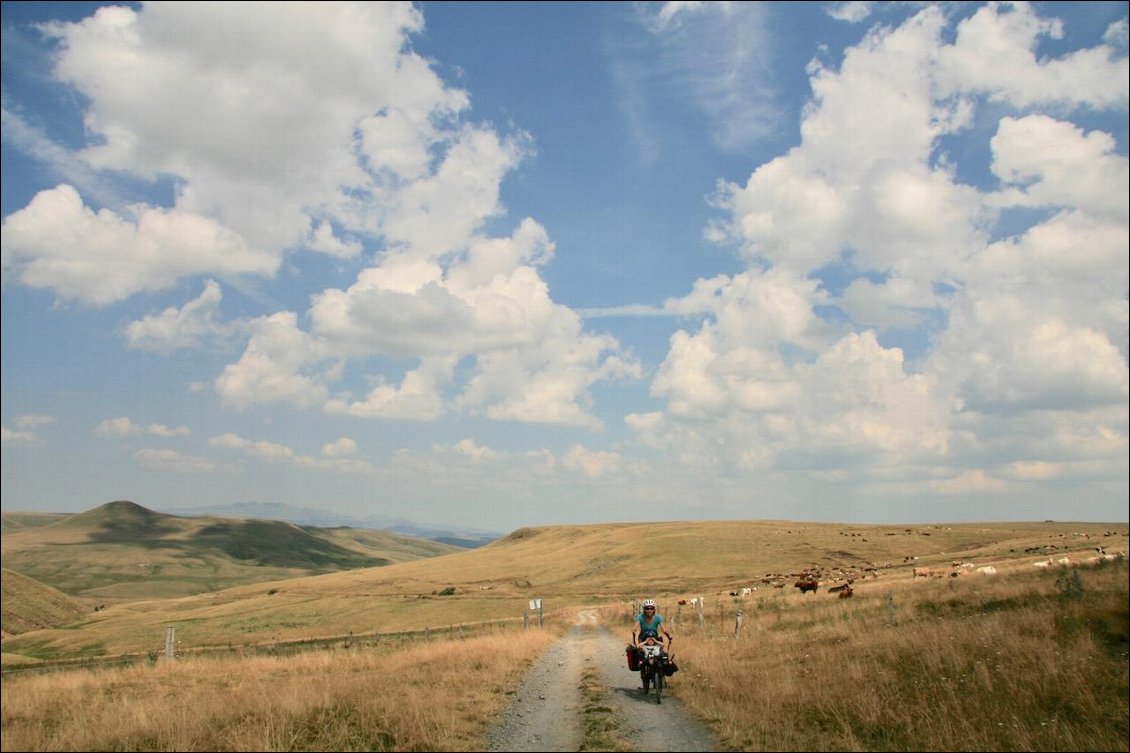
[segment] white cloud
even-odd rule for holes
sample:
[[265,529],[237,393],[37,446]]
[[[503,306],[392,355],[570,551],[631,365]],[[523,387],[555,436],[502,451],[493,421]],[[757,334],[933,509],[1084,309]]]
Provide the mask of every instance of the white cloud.
[[192,433],[190,428],[186,426],[169,427],[165,425],[157,423],[152,423],[147,426],[145,430],[150,435],[166,438],[183,437],[191,436]]
[[829,6],[827,11],[830,16],[838,20],[845,21],[851,23],[858,23],[864,20],[871,15],[874,3],[861,0],[851,0],[846,2],[833,3]]
[[94,429],[94,435],[104,439],[116,439],[141,436],[147,434],[164,438],[186,437],[191,435],[191,430],[186,426],[171,427],[158,423],[151,423],[146,426],[142,426],[128,417],[120,417],[101,421]]
[[169,307],[159,314],[145,317],[128,325],[126,333],[130,347],[167,354],[175,350],[196,347],[207,339],[224,333],[228,329],[217,320],[222,296],[219,284],[214,281],[208,281],[199,297],[179,308]]
[[[1036,114],[1000,116],[996,129],[981,124],[973,96],[1025,104],[1070,102],[1125,107],[1125,58],[1114,60],[1106,49],[1036,62],[1028,48],[1038,36],[1056,34],[1056,24],[1037,20],[1026,5],[1013,10],[997,5],[981,9],[952,46],[945,42],[946,17],[929,6],[898,28],[875,27],[861,45],[848,50],[839,69],[815,63],[811,69],[814,98],[802,121],[800,145],[756,167],[745,185],[721,183],[715,203],[729,215],[709,236],[738,243],[751,268],[739,274],[699,280],[687,296],[666,302],[666,310],[702,320],[676,333],[650,388],[665,409],[625,418],[641,446],[661,451],[680,467],[755,472],[786,484],[804,478],[926,495],[1016,493],[1018,485],[1051,472],[1046,458],[1076,457],[1083,447],[1095,454],[1055,469],[1058,478],[1087,474],[1114,479],[1125,475],[1127,372],[1127,164],[1111,134],[1083,130],[1069,121]],[[982,136],[1003,187],[984,190],[958,181],[960,171],[943,150],[947,135]],[[1015,68],[984,63],[958,69],[958,60],[989,54],[979,24],[997,29],[1003,50],[1024,52]],[[926,355],[911,368],[900,348],[882,344],[885,331],[901,328],[932,337]],[[1014,236],[991,241],[1000,213],[1016,208],[1047,210]],[[1082,88],[1065,97],[1058,76],[1081,77]],[[830,265],[847,278],[837,287],[820,284]],[[828,313],[831,305],[852,316],[848,323]],[[1093,69],[1083,63],[1101,58],[1109,62]]]
[[[374,469],[367,461],[353,458],[351,448],[352,440],[344,437],[331,444],[324,445],[322,449],[324,457],[318,457],[300,454],[290,447],[281,443],[249,440],[232,433],[228,433],[211,438],[207,443],[212,447],[223,450],[233,450],[267,463],[279,463],[304,469],[364,475],[372,473]],[[357,449],[354,442],[352,449]]]
[[106,419],[100,422],[94,429],[94,434],[102,439],[123,438],[141,435],[144,431],[142,427],[134,422],[128,417],[120,417],[112,419]]
[[215,389],[226,404],[242,409],[261,404],[277,402],[288,402],[301,407],[309,407],[322,404],[326,398],[330,372],[317,368],[325,348],[297,327],[297,316],[291,312],[279,312],[251,322],[252,337],[243,355],[236,363],[228,365],[215,380]]
[[350,457],[356,455],[357,451],[357,443],[352,439],[344,436],[333,442],[323,445],[322,454],[327,457]]
[[140,206],[133,207],[136,222],[105,208],[99,211],[84,206],[78,192],[72,186],[64,185],[38,193],[28,206],[4,218],[2,239],[3,269],[28,287],[52,289],[61,296],[101,305],[118,302],[137,292],[160,290],[172,286],[181,276],[200,274],[272,274],[278,266],[278,259],[248,246],[240,236],[209,218],[188,212]]
[[144,449],[136,452],[133,456],[138,465],[153,470],[169,470],[180,473],[206,473],[215,470],[215,464],[206,459],[167,449]]
[[993,153],[992,170],[1002,181],[1019,187],[1003,191],[999,200],[1002,204],[1037,207],[1069,207],[1088,214],[1092,221],[1118,222],[1124,227],[1130,214],[1130,170],[1127,158],[1116,153],[1117,145],[1112,135],[1097,131],[1085,132],[1073,124],[1041,115],[1020,118],[1003,118],[991,143]]
[[450,381],[454,364],[453,358],[440,358],[422,359],[420,367],[405,374],[399,386],[387,384],[381,378],[363,400],[351,402],[339,399],[331,399],[324,405],[326,412],[347,414],[357,417],[428,421],[440,418],[446,410],[441,389]]
[[43,440],[37,433],[30,431],[14,431],[5,426],[0,428],[0,443],[6,446],[39,446],[43,444]]
[[967,495],[979,493],[995,493],[1004,492],[1008,487],[1007,482],[989,475],[980,469],[963,473],[953,478],[931,482],[930,485],[935,491],[945,495]]
[[955,42],[940,49],[938,80],[944,91],[983,94],[993,101],[1007,102],[1022,107],[1043,104],[1085,105],[1097,108],[1126,107],[1130,96],[1130,70],[1126,56],[1115,57],[1117,51],[1106,46],[1084,49],[1056,58],[1037,57],[1036,48],[1041,39],[1061,39],[1064,33],[1060,20],[1039,18],[1029,3],[989,4],[958,24]]
[[616,470],[621,461],[619,454],[615,452],[599,451],[592,451],[580,445],[575,445],[563,455],[562,461],[565,467],[578,470],[586,476],[592,478],[600,477],[606,473]]
[[[53,22],[42,29],[60,43],[55,76],[89,101],[84,121],[92,142],[79,155],[93,170],[118,171],[148,179],[170,175],[177,183],[176,206],[166,209],[148,206],[119,207],[85,211],[77,190],[61,185],[4,222],[4,266],[14,265],[23,284],[52,289],[61,296],[102,304],[168,286],[182,276],[275,273],[285,253],[302,246],[346,259],[361,251],[359,236],[375,237],[387,220],[389,237],[399,242],[416,233],[424,242],[432,227],[404,228],[404,219],[374,211],[382,205],[432,218],[436,226],[465,225],[495,210],[491,174],[515,156],[510,142],[503,144],[489,134],[449,125],[452,118],[469,105],[465,92],[446,88],[426,62],[407,49],[407,36],[423,29],[420,11],[408,3],[306,5],[296,3],[207,5],[160,3],[139,8],[103,7],[79,23]],[[450,185],[468,174],[482,202],[465,210],[443,199]],[[420,176],[421,156],[452,143],[446,174]],[[55,163],[67,164],[69,155],[25,128],[22,148],[55,155]],[[397,129],[376,127],[374,112],[402,123]],[[506,155],[486,157],[492,138],[495,150]],[[413,154],[413,169],[406,169],[404,154]],[[79,185],[97,185],[87,172]]]
[[[589,389],[600,380],[638,377],[640,369],[612,337],[585,334],[581,318],[574,311],[553,302],[538,269],[552,257],[554,247],[543,227],[529,219],[522,221],[509,238],[467,238],[466,251],[446,264],[409,253],[393,256],[359,274],[356,284],[345,290],[328,290],[316,296],[310,311],[311,332],[328,352],[344,357],[373,354],[420,359],[418,368],[406,372],[399,386],[380,379],[362,401],[335,397],[324,405],[327,411],[370,417],[434,420],[452,409],[482,414],[498,420],[538,423],[559,423],[599,428],[601,423],[591,415]],[[475,370],[465,382],[452,383],[456,363],[471,356]],[[441,392],[449,388],[459,393],[449,406]]]
[[[652,31],[659,50],[659,66],[649,72],[637,71],[642,76],[661,74],[663,89],[673,90],[708,118],[711,136],[717,145],[724,150],[742,151],[779,131],[782,115],[773,64],[774,39],[766,27],[767,6],[757,3],[701,2],[667,2],[653,15],[644,10],[643,22]],[[634,82],[625,82],[625,93],[629,92]]]
[[29,429],[52,425],[56,423],[56,417],[49,415],[23,414],[16,417],[15,422],[16,426],[22,429]]

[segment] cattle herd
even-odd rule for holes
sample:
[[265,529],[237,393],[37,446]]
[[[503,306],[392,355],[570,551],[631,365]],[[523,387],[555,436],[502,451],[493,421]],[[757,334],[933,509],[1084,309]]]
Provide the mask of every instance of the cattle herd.
[[[765,574],[759,585],[745,586],[729,592],[730,597],[743,598],[762,587],[783,588],[790,582],[801,594],[816,593],[823,584],[829,593],[845,599],[853,595],[853,584],[858,580],[876,579],[895,568],[891,562],[880,564],[866,563],[854,568],[825,568],[817,566],[798,572]],[[1093,565],[1101,562],[1125,558],[1125,551],[1108,552],[1102,545],[1080,550],[1076,544],[1070,556],[1064,551],[1053,557],[1049,554],[1058,550],[1060,545],[1050,544],[1026,548],[1024,554],[1040,553],[1046,558],[1030,563],[1036,568],[1078,565]],[[912,566],[910,578],[956,578],[966,573],[988,576],[999,575],[998,567],[990,564],[978,565],[974,563],[957,560],[946,565]],[[918,556],[905,556],[902,565],[912,564],[918,560]],[[1062,550],[1067,550],[1069,545],[1064,545]],[[1123,536],[1127,534],[1106,534]]]

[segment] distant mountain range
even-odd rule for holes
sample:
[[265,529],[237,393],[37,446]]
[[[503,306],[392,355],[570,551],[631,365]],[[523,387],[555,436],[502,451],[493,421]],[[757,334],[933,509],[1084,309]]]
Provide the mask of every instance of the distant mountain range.
[[181,516],[208,516],[278,520],[300,525],[328,528],[345,527],[388,531],[465,548],[477,548],[502,537],[505,533],[462,527],[424,526],[408,520],[387,515],[375,514],[359,517],[340,514],[325,510],[274,503],[252,501],[242,503],[188,507],[162,510],[166,514]]

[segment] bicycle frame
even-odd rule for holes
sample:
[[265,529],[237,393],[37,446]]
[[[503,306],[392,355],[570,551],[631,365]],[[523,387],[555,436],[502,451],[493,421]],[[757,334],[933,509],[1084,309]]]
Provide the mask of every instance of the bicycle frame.
[[661,703],[662,690],[665,684],[665,674],[664,667],[668,660],[668,656],[660,644],[644,644],[640,646],[644,653],[640,667],[641,677],[645,694],[647,693],[649,685],[654,685],[657,703]]

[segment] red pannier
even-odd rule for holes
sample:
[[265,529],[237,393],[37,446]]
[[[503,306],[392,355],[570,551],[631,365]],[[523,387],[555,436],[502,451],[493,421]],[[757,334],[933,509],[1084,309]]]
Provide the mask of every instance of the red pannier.
[[630,645],[626,646],[626,655],[628,664],[628,668],[632,671],[638,671],[643,657],[643,651],[637,647]]

